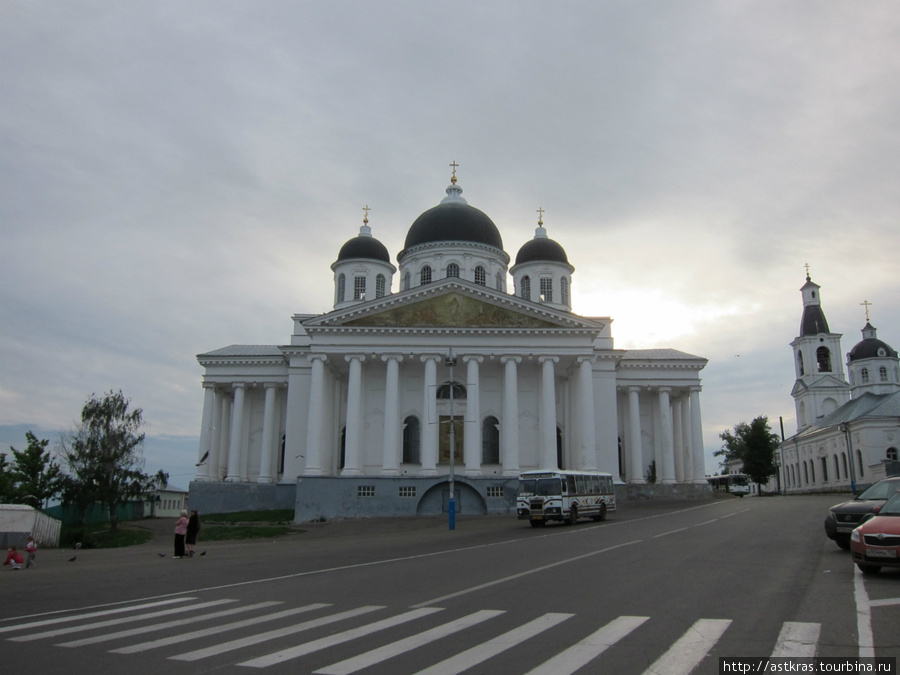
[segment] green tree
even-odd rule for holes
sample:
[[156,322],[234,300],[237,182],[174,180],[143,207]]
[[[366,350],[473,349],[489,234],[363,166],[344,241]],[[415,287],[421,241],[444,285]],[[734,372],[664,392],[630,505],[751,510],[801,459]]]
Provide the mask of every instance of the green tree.
[[8,461],[6,453],[0,453],[0,503],[14,503],[18,501],[15,481],[13,472],[13,468]]
[[84,516],[92,504],[100,502],[108,511],[111,529],[116,530],[118,523],[117,506],[128,501],[142,499],[155,489],[164,487],[169,476],[161,470],[152,476],[144,473],[142,447],[145,434],[138,432],[144,421],[141,408],[129,409],[130,402],[121,391],[110,391],[101,399],[92,394],[83,407],[80,425],[60,442],[61,454],[69,474],[63,492],[63,503],[75,506]]
[[780,443],[778,435],[772,432],[766,416],[759,416],[750,423],[742,422],[736,425],[733,432],[726,431],[720,434],[724,446],[713,455],[723,457],[722,466],[733,460],[740,460],[743,465],[743,472],[755,482],[761,485],[765,484],[777,471],[775,459],[776,451]]
[[46,448],[50,441],[39,439],[30,430],[26,434],[27,447],[23,452],[11,447],[14,458],[12,472],[18,502],[38,508],[46,506],[47,502],[61,493],[64,485],[64,477],[60,467]]

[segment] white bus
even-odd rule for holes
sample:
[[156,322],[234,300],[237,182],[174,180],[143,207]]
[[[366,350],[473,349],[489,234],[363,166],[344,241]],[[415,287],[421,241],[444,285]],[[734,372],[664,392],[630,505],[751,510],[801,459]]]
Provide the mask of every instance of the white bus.
[[727,492],[741,496],[750,494],[750,479],[745,474],[737,473],[735,474],[728,474],[711,476],[706,479],[716,492]]
[[548,470],[544,471],[530,471],[520,474],[517,502],[518,520],[529,520],[532,527],[542,526],[549,521],[563,521],[567,524],[573,524],[580,518],[591,518],[596,521],[604,520],[609,512],[615,512],[616,506],[613,478],[611,474],[597,471],[578,471]]

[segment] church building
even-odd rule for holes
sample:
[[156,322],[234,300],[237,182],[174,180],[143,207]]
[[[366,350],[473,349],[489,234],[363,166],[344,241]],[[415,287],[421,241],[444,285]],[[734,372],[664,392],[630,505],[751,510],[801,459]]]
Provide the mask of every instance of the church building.
[[564,248],[550,237],[540,217],[533,238],[519,247],[514,259],[506,252],[499,229],[485,213],[469,205],[454,173],[443,200],[414,219],[394,265],[386,247],[372,235],[367,211],[358,235],[344,243],[331,267],[334,280],[333,310],[324,314],[294,314],[293,333],[285,345],[232,345],[199,355],[205,393],[198,470],[190,489],[191,506],[205,512],[292,508],[297,522],[326,518],[437,514],[447,510],[451,475],[458,513],[514,513],[517,476],[523,470],[562,468],[611,472],[621,489],[677,495],[706,486],[700,403],[700,373],[707,360],[672,349],[621,350],[614,348],[610,318],[572,313],[573,267]]
[[801,289],[803,308],[799,335],[792,342],[796,380],[791,393],[795,401],[797,433],[783,442],[781,448],[781,478],[784,489],[789,492],[804,492],[830,490],[843,491],[858,489],[890,475],[899,475],[898,450],[900,446],[900,362],[896,351],[877,337],[876,330],[869,321],[869,303],[865,301],[866,323],[862,330],[862,339],[845,355],[849,379],[845,375],[841,358],[841,335],[831,332],[821,305],[820,288],[807,274],[805,285]]

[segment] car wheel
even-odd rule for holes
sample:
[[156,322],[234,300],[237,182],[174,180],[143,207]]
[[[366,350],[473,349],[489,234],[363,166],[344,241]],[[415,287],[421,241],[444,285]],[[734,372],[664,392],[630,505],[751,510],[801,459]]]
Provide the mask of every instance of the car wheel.
[[836,539],[835,542],[839,548],[840,548],[844,550],[849,550],[850,549],[850,545],[849,541],[841,539]]
[[868,564],[856,563],[862,573],[867,575],[876,574],[880,571],[881,567],[877,565],[872,565]]

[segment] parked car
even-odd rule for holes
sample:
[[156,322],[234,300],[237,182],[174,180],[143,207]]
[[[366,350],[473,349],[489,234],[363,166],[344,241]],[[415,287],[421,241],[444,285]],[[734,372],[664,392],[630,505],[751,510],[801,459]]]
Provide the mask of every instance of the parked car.
[[881,507],[876,507],[874,516],[864,519],[863,523],[852,531],[850,541],[852,559],[864,574],[873,574],[879,572],[882,566],[900,567],[900,492],[896,492]]
[[850,548],[850,534],[858,526],[865,515],[873,512],[874,508],[884,504],[889,497],[900,488],[900,477],[895,477],[878,481],[863,491],[852,500],[832,506],[824,524],[826,533],[829,538],[835,541],[839,547],[846,550]]

